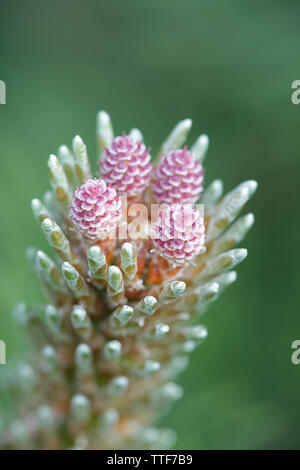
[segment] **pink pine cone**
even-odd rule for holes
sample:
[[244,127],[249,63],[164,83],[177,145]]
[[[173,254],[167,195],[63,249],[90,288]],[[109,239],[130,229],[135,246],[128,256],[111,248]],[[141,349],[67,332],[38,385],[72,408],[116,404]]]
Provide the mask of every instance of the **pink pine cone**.
[[196,160],[193,152],[184,147],[183,149],[175,150],[169,154],[162,156],[159,166],[155,168],[152,187],[155,198],[158,203],[165,203],[172,204],[176,203],[183,204],[195,203],[198,199],[203,189],[203,184],[204,172],[202,167],[198,160]]
[[121,137],[117,137],[113,139],[110,146],[103,151],[103,160],[100,164],[102,176],[106,183],[115,188],[119,195],[126,195],[129,197],[138,196],[144,191],[149,184],[150,180],[150,174],[152,170],[152,166],[150,162],[151,157],[142,140],[136,143],[131,136],[125,134]]
[[121,202],[114,189],[106,185],[105,181],[101,179],[88,179],[81,187],[77,188],[73,197],[70,213],[73,221],[78,230],[88,238],[93,239],[105,239],[114,231],[116,227],[121,214]]
[[197,210],[188,205],[173,205],[171,206],[166,206],[158,211],[158,217],[154,222],[152,228],[152,235],[154,247],[160,255],[170,261],[175,265],[179,265],[192,259],[203,250],[205,239],[205,228],[203,219]]

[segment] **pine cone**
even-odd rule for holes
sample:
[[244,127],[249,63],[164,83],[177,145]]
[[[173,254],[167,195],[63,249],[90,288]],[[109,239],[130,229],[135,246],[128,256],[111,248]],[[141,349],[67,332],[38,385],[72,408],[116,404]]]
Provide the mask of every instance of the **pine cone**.
[[204,230],[205,232],[204,222],[198,211],[189,206],[177,205],[171,205],[159,210],[157,219],[153,225],[153,231],[152,236],[154,245],[160,255],[168,260],[175,265],[184,263],[191,260],[203,250],[204,246]]
[[121,214],[120,210],[121,206],[121,202],[114,188],[107,187],[104,180],[89,179],[76,190],[72,200],[71,213],[72,220],[79,231],[84,234],[87,238],[104,240],[114,232]]
[[155,199],[158,203],[176,204],[194,204],[199,198],[203,188],[203,184],[204,172],[200,163],[195,157],[195,155],[192,151],[188,151],[185,146],[183,149],[175,150],[166,155],[162,156],[159,166],[154,171],[154,175],[152,187]]
[[138,196],[146,189],[149,184],[152,167],[150,162],[151,158],[149,152],[146,148],[142,140],[136,141],[129,135],[122,134],[124,136],[114,138],[109,146],[103,149],[103,159],[100,164],[102,176],[106,183],[117,190],[118,194],[129,197]]

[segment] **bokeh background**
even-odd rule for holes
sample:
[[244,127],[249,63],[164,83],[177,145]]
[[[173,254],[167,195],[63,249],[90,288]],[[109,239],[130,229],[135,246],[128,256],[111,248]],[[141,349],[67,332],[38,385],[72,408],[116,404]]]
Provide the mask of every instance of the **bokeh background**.
[[[210,136],[211,144],[206,161],[206,182],[221,176],[227,191],[245,179],[253,178],[259,181],[259,190],[246,209],[255,212],[257,223],[244,244],[249,250],[249,259],[239,267],[239,280],[215,303],[201,320],[209,329],[208,340],[191,356],[190,368],[179,378],[185,389],[185,396],[162,423],[174,427],[178,434],[177,447],[189,449],[298,448],[300,431],[300,367],[291,363],[291,342],[300,338],[299,285],[299,141],[300,107],[291,103],[291,82],[299,78],[300,6],[299,1],[181,0],[142,0],[80,1],[76,0],[12,1],[0,4],[0,78],[7,84],[7,104],[0,106],[0,199],[1,203],[0,338],[6,341],[8,362],[25,355],[22,338],[11,317],[12,306],[19,300],[33,302],[40,298],[39,290],[27,265],[24,253],[28,245],[47,247],[29,208],[33,196],[41,197],[47,186],[46,158],[62,143],[70,144],[72,137],[78,133],[87,141],[90,156],[96,161],[95,118],[98,109],[105,109],[111,114],[117,132],[128,131],[133,125],[142,129],[147,144],[155,150],[178,120],[191,116],[194,122],[191,141],[204,131]],[[4,366],[0,366],[0,380],[4,379]]]

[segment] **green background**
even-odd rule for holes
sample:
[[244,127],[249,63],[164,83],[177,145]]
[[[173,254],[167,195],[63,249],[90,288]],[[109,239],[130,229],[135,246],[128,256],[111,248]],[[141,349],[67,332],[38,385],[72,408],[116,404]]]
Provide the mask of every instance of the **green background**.
[[[12,306],[19,300],[36,301],[40,295],[33,276],[28,269],[24,253],[27,246],[47,247],[29,208],[31,197],[41,197],[47,186],[46,158],[62,143],[70,144],[72,137],[78,133],[86,140],[91,158],[96,161],[95,116],[99,108],[110,112],[118,134],[135,126],[142,129],[146,142],[154,151],[177,121],[190,116],[194,120],[191,141],[204,131],[210,136],[211,144],[206,163],[206,183],[218,177],[223,179],[226,191],[246,179],[255,178],[259,183],[259,190],[246,208],[256,214],[256,224],[244,244],[249,250],[249,257],[238,269],[239,279],[210,309],[202,320],[209,330],[209,338],[191,357],[190,368],[179,378],[185,389],[184,397],[162,423],[174,427],[179,435],[177,448],[234,448],[298,448],[300,425],[300,367],[291,363],[291,342],[300,338],[299,285],[299,139],[300,107],[291,103],[291,82],[299,78],[300,6],[299,1],[183,0],[39,1],[1,1],[0,28],[0,78],[7,84],[7,104],[0,106],[1,209],[0,320],[0,338],[6,341],[8,362],[24,354],[19,333],[11,317]],[[0,380],[3,380],[4,366],[0,366]]]

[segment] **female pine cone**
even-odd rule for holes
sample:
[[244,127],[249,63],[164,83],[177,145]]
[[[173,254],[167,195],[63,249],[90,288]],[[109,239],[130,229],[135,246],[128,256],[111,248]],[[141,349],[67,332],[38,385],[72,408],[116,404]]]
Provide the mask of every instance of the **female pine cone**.
[[159,166],[155,168],[152,187],[155,198],[158,203],[176,204],[193,204],[198,200],[202,192],[203,186],[204,171],[199,161],[195,158],[195,154],[184,147],[183,149],[173,150],[171,153],[162,155]]
[[113,188],[107,186],[104,180],[100,179],[89,179],[76,190],[72,200],[71,215],[73,221],[78,230],[86,236],[86,238],[103,240],[110,236],[115,231],[121,212],[120,213],[121,202],[116,192]]
[[101,170],[101,174],[106,183],[116,189],[119,195],[123,195],[129,197],[139,196],[149,185],[152,166],[150,162],[151,158],[149,152],[142,140],[136,141],[129,135],[123,134],[123,136],[119,136],[113,139],[110,145],[103,150],[103,159],[100,163]]
[[153,225],[152,232],[153,243],[158,253],[175,265],[179,265],[191,260],[203,250],[204,244],[204,234],[205,230],[203,218],[200,215],[199,211],[187,205],[174,205],[167,206],[159,210],[157,218]]

